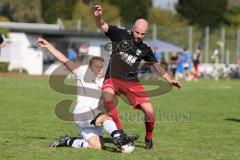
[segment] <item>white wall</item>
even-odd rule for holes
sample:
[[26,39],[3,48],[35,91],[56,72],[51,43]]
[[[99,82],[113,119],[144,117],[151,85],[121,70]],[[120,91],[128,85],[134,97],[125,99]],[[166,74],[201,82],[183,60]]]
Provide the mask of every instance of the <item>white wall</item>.
[[97,56],[101,56],[101,50],[100,45],[102,44],[96,41],[92,41],[91,40],[89,49],[88,54],[90,55]]
[[2,48],[1,55],[1,60],[4,61],[10,62],[9,69],[10,70],[22,68],[27,70],[29,74],[34,75],[41,75],[43,71],[43,53],[41,50],[32,48],[33,45],[35,45],[38,36],[36,35],[27,35],[24,33],[18,33],[10,32],[7,41],[6,47]]
[[[88,55],[95,56],[101,56],[101,45],[104,45],[109,41],[89,39],[87,37],[86,39],[82,38],[81,40],[85,42],[89,42],[89,44]],[[44,75],[51,75],[61,64],[58,62],[55,63],[48,66],[44,73]],[[105,60],[105,69],[108,65],[109,59],[109,55],[103,55]],[[66,74],[66,70],[62,70],[61,72],[60,70],[58,71],[62,73],[56,73],[60,75],[64,75]],[[72,39],[69,41],[76,42],[77,42],[78,39]],[[109,53],[104,53],[107,54]]]

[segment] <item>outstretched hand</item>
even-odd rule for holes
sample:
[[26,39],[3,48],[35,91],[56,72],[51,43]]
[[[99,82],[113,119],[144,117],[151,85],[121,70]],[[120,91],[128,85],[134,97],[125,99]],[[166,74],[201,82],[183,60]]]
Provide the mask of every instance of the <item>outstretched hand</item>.
[[37,41],[37,43],[40,47],[45,48],[46,48],[50,45],[49,42],[42,38],[38,38]]
[[169,83],[172,85],[178,88],[179,89],[182,87],[180,83],[178,81],[174,80],[173,80]]
[[94,14],[96,17],[102,15],[103,11],[101,6],[100,5],[96,5],[92,8],[94,9]]

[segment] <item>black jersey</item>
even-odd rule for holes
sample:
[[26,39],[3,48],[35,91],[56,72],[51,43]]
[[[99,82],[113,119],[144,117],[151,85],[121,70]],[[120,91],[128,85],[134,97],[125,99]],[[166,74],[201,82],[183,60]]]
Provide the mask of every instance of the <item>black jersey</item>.
[[2,34],[0,34],[0,44],[2,44],[4,40],[2,36]]
[[137,75],[138,67],[141,61],[141,60],[145,60],[146,62],[153,63],[158,63],[151,49],[148,45],[143,42],[138,43],[134,43],[133,36],[131,30],[121,29],[115,26],[113,26],[109,25],[108,33],[106,31],[105,35],[109,37],[112,42],[112,53],[107,71],[106,76],[105,78],[109,78],[111,77],[129,81],[138,81]]
[[[0,35],[0,46],[4,41],[4,40],[1,33]],[[0,49],[0,57],[1,55],[1,47]]]

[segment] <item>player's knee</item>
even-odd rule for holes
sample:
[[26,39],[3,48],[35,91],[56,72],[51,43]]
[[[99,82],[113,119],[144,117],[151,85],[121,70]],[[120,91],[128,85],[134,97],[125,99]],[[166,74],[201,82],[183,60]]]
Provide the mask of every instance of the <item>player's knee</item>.
[[104,93],[103,96],[104,101],[112,101],[113,99],[113,95],[112,95],[108,93]]
[[102,148],[102,146],[100,142],[96,142],[92,144],[91,144],[90,148],[93,149],[97,150],[101,150]]
[[152,103],[147,103],[143,104],[139,107],[142,107],[140,109],[146,114],[154,114],[153,108],[151,104]]
[[114,91],[111,89],[105,89],[103,92],[103,97],[105,101],[112,101],[114,96]]
[[109,116],[107,115],[106,114],[102,120],[102,125],[106,120],[110,120],[113,121],[113,119]]
[[112,120],[112,118],[106,114],[103,114],[100,118],[99,116],[100,122],[104,123],[103,122],[107,120]]
[[153,109],[148,109],[144,112],[147,114],[154,114],[154,113]]
[[108,120],[112,120],[113,119],[109,116],[105,114],[104,114],[99,117],[97,119],[95,123],[95,126],[98,127],[102,127],[104,122],[104,121]]

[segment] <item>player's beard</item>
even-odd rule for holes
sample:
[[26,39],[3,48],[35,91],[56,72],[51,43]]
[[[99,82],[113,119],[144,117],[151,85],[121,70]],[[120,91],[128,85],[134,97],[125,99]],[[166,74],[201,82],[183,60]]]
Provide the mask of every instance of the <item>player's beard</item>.
[[135,38],[134,39],[135,43],[139,43],[143,40],[142,39],[137,37]]

